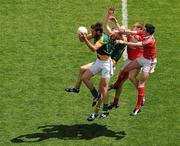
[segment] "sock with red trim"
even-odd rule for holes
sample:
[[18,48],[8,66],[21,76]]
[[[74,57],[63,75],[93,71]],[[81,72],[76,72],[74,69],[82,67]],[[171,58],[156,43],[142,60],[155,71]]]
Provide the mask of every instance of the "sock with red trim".
[[138,87],[138,100],[136,105],[136,109],[140,109],[141,105],[144,95],[144,87]]

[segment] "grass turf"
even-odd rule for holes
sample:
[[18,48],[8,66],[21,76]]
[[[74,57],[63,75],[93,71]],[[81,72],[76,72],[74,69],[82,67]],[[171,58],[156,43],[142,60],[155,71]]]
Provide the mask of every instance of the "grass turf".
[[[160,1],[150,0],[149,1],[129,0],[128,3],[129,25],[131,26],[137,20],[144,23],[153,23],[156,27],[156,32],[155,36],[157,42],[158,64],[155,72],[147,83],[146,88],[147,101],[142,113],[135,117],[128,117],[129,111],[133,108],[136,101],[136,92],[129,81],[124,86],[120,108],[110,112],[110,116],[103,121],[96,120],[94,123],[88,123],[86,119],[88,115],[92,110],[90,105],[91,101],[91,95],[83,84],[80,94],[69,94],[64,92],[64,88],[73,84],[76,78],[79,66],[95,60],[96,55],[90,52],[86,46],[78,41],[76,33],[77,27],[81,25],[88,26],[97,21],[103,21],[106,11],[109,6],[114,5],[118,8],[116,16],[120,19],[121,10],[121,6],[118,0],[88,0],[84,1],[62,0],[0,0],[0,40],[0,101],[0,145],[5,146],[17,145],[34,146],[34,145],[41,146],[99,146],[103,145],[110,146],[120,145],[129,146],[166,146],[177,146],[180,144],[179,139],[179,98],[180,92],[179,88],[180,80],[179,72],[180,66],[180,59],[179,42],[180,32],[177,31],[180,26],[179,10],[180,2],[177,0],[158,0]],[[117,67],[117,71],[111,81],[114,81],[123,62],[121,61]],[[97,84],[100,77],[95,77],[93,81]],[[110,101],[115,92],[110,92]]]

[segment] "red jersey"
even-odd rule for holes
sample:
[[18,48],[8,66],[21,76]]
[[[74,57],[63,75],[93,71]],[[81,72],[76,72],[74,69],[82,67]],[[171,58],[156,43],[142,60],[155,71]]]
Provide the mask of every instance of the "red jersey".
[[155,40],[153,35],[148,36],[144,37],[142,41],[143,49],[143,54],[144,58],[148,59],[152,59],[156,58],[156,45]]
[[[128,59],[130,60],[134,60],[139,57],[143,55],[143,48],[141,47],[135,46],[137,47],[129,46],[127,48]],[[144,39],[142,39],[142,35],[129,35],[128,38],[128,42],[132,42],[137,43],[135,42],[140,42]]]

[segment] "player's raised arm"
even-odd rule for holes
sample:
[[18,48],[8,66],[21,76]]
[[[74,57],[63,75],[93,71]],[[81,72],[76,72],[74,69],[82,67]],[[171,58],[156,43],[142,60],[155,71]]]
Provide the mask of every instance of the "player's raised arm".
[[113,16],[109,16],[109,20],[114,23],[116,29],[118,29],[119,33],[124,34],[125,30],[125,28],[119,24],[118,19],[117,21],[116,17]]
[[113,15],[112,14],[115,12],[115,8],[114,7],[110,7],[108,10],[107,14],[105,18],[104,27],[104,29],[108,35],[109,35],[113,34],[111,33],[112,31],[109,25],[109,17]]
[[117,19],[113,16],[110,16],[109,19],[111,21],[114,23],[116,29],[117,28],[119,31],[121,29],[120,24],[119,24]]

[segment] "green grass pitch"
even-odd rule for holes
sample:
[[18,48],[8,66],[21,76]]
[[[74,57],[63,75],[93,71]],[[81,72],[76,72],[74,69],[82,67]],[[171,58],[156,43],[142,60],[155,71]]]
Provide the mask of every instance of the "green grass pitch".
[[[87,122],[86,118],[92,110],[91,105],[91,95],[85,86],[83,85],[79,94],[69,94],[64,92],[64,88],[74,84],[80,66],[89,62],[95,61],[96,56],[84,44],[79,42],[76,32],[78,26],[83,25],[89,28],[90,25],[98,21],[103,22],[108,7],[114,5],[117,9],[116,17],[121,21],[121,7],[120,0],[0,0],[0,146],[179,146],[180,120],[179,96],[180,96],[180,35],[180,0],[128,0],[128,9],[129,27],[136,21],[144,23],[153,23],[156,27],[156,31],[155,36],[157,44],[158,62],[156,71],[150,78],[146,84],[146,91],[147,101],[140,114],[134,118],[128,115],[136,103],[136,91],[129,81],[125,83],[121,101],[120,108],[110,111],[110,116],[103,121],[97,120],[91,123]],[[122,59],[118,65],[117,70],[111,81],[114,81],[123,62]],[[99,76],[92,79],[97,86],[98,84]],[[113,100],[114,90],[110,94],[110,100]]]

